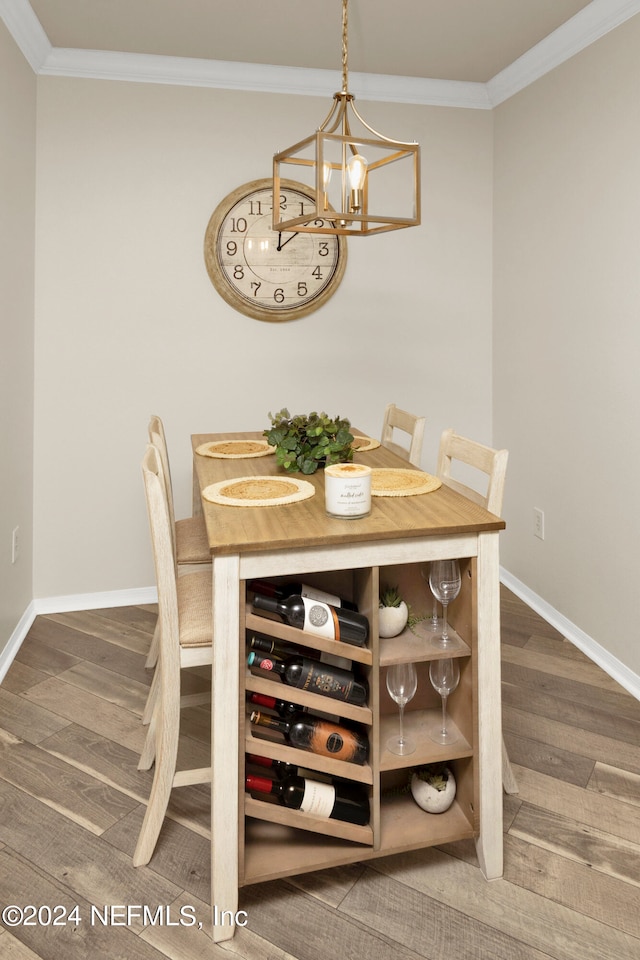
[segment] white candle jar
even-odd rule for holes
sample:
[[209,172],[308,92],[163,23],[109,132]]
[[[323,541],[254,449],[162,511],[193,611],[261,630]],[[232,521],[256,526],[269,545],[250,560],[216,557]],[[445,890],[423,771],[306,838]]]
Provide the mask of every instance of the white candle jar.
[[366,517],[371,512],[371,468],[362,464],[346,463],[327,466],[324,471],[325,481],[325,505],[327,514],[332,517],[344,519],[352,519]]

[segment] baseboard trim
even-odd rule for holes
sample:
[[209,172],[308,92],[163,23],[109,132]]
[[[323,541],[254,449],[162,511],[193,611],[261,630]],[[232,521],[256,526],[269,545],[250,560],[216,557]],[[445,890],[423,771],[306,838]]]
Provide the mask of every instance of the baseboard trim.
[[42,598],[34,601],[37,616],[63,612],[101,609],[122,606],[131,606],[157,602],[157,591],[155,587],[148,587],[84,594]]
[[597,642],[513,575],[501,567],[500,572],[500,579],[502,583],[556,629],[617,682],[640,701],[640,677],[632,671]]
[[37,614],[35,608],[35,602],[31,601],[19,621],[12,633],[7,643],[0,653],[0,684],[1,684],[19,649],[33,623]]
[[2,682],[21,645],[38,615],[85,610],[95,610],[104,608],[157,603],[157,588],[151,587],[114,591],[43,598],[31,601],[10,637],[8,642],[0,653],[0,683]]
[[[37,615],[153,603],[157,603],[157,591],[155,587],[141,588],[85,594],[43,598],[31,602],[25,611],[5,647],[0,654],[0,684],[3,679]],[[507,570],[500,567],[500,579],[502,583],[556,629],[637,699],[640,700],[640,677],[562,614],[554,608]]]

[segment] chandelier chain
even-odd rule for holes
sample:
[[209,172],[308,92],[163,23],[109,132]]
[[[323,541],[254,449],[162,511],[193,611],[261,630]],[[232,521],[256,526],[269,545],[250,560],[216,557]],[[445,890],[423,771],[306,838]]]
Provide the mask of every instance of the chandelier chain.
[[348,0],[343,0],[342,29],[342,93],[348,93]]

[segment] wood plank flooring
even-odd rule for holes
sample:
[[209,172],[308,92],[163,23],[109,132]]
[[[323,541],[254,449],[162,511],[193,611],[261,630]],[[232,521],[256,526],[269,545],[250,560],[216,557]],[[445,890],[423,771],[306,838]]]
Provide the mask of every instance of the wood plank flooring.
[[[505,870],[503,879],[486,883],[478,869],[473,842],[463,842],[242,889],[239,901],[249,920],[232,941],[216,947],[210,939],[209,894],[208,789],[200,786],[177,790],[150,866],[136,869],[130,864],[152,775],[136,771],[144,737],[141,717],[151,676],[143,664],[155,623],[154,607],[134,607],[38,617],[0,689],[0,905],[59,907],[52,920],[77,907],[78,923],[52,924],[45,909],[35,923],[12,926],[10,914],[0,929],[0,956],[5,960],[192,960],[209,957],[251,960],[436,960],[637,960],[640,955],[640,704],[505,588],[502,593],[504,735],[521,792],[505,798]],[[185,766],[207,764],[209,711],[200,706],[185,711],[180,755]],[[206,687],[206,673],[188,682],[189,692]]]

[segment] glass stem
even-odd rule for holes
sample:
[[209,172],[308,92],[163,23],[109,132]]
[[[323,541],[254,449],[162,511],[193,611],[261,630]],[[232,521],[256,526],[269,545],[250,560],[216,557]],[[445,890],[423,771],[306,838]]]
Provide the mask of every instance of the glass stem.
[[404,704],[399,704],[399,726],[400,730],[399,735],[399,741],[402,746],[404,743],[403,717],[404,711]]
[[447,607],[447,603],[443,602],[442,607],[443,605],[443,625],[442,640],[445,641],[448,639],[448,626]]
[[434,596],[433,604],[432,617],[432,626],[434,630],[437,627],[438,615],[438,603]]
[[447,697],[445,694],[442,698],[442,736],[446,735],[446,707]]

